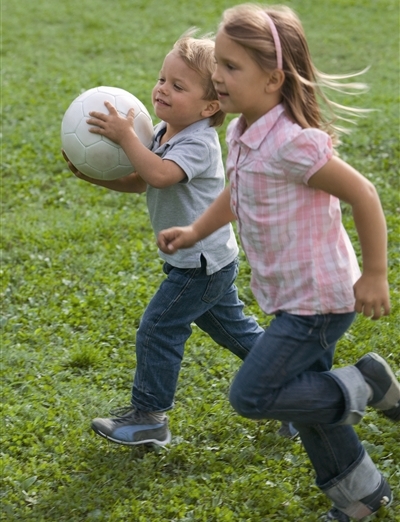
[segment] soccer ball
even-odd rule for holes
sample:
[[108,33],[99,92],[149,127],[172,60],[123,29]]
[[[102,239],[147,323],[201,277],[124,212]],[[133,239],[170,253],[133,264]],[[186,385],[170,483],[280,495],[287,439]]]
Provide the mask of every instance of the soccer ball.
[[86,91],[74,100],[66,111],[62,121],[61,130],[62,147],[72,164],[82,173],[93,178],[105,180],[113,180],[127,175],[135,170],[122,148],[117,144],[103,136],[89,132],[89,126],[86,121],[90,111],[108,112],[103,102],[108,101],[122,114],[126,116],[130,108],[134,108],[134,129],[140,140],[147,148],[151,146],[154,134],[152,120],[146,108],[140,100],[130,93],[120,88],[101,86]]

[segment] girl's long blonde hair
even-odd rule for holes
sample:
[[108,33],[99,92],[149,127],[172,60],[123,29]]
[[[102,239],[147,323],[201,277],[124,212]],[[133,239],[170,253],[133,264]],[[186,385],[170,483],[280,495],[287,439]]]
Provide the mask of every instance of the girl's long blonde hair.
[[[286,112],[291,119],[303,128],[318,128],[327,132],[332,138],[334,143],[338,143],[338,134],[350,131],[341,125],[339,121],[354,122],[354,116],[358,116],[367,110],[348,107],[334,102],[328,98],[324,91],[327,88],[348,94],[367,90],[365,84],[353,82],[342,82],[365,72],[345,75],[330,75],[320,72],[313,64],[301,22],[293,10],[285,6],[264,7],[257,4],[242,4],[226,10],[219,28],[230,38],[243,47],[263,70],[270,71],[277,68],[277,55],[270,24],[265,14],[266,12],[274,23],[281,43],[283,70],[285,78],[281,91]],[[324,104],[325,112],[320,105],[320,101]]]

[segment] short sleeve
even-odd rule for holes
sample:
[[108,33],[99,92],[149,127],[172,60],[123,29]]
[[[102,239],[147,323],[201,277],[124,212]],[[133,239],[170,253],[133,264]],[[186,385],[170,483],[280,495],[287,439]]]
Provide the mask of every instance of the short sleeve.
[[275,155],[275,159],[278,163],[280,168],[284,173],[288,180],[294,182],[307,184],[312,175],[325,165],[331,158],[333,154],[331,138],[328,134],[318,129],[312,128],[307,129],[301,129],[299,133],[280,147]]
[[163,157],[163,159],[174,161],[185,172],[188,181],[210,170],[210,167],[216,155],[220,154],[220,150],[213,150],[213,144],[202,139],[196,136],[192,137],[189,136],[173,144]]

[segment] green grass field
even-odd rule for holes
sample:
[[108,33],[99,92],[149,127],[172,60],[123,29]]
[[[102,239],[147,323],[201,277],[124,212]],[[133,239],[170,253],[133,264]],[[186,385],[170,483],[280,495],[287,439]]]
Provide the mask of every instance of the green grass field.
[[[144,309],[163,276],[143,196],[113,193],[78,180],[67,169],[60,152],[60,122],[69,104],[80,92],[98,85],[118,86],[136,94],[151,111],[150,94],[165,54],[184,31],[194,25],[203,33],[215,31],[223,9],[238,2],[223,0],[115,0],[109,3],[104,0],[3,0],[2,5],[2,227],[2,420],[1,439],[2,464],[1,521],[252,522],[315,522],[331,505],[314,484],[314,472],[301,444],[276,437],[278,422],[254,422],[236,416],[227,400],[227,391],[240,362],[195,328],[187,347],[174,408],[169,415],[174,442],[164,451],[115,446],[92,434],[90,420],[128,402],[135,363],[135,331]],[[399,370],[399,206],[399,5],[397,0],[294,0],[286,3],[296,9],[302,19],[317,68],[332,73],[354,72],[371,65],[364,79],[371,87],[366,96],[341,102],[373,109],[343,141],[340,155],[377,185],[389,226],[389,274],[392,296],[392,315],[374,323],[360,316],[338,346],[335,365],[350,364],[370,349],[381,353]],[[400,428],[370,409],[356,430],[374,460],[393,486],[395,497],[393,505],[375,518],[387,522],[400,522]],[[249,269],[243,256],[238,287],[248,309],[263,325],[269,322],[257,306],[248,287]],[[348,209],[344,206],[344,222],[359,252],[354,226]],[[226,124],[220,131],[223,143]]]

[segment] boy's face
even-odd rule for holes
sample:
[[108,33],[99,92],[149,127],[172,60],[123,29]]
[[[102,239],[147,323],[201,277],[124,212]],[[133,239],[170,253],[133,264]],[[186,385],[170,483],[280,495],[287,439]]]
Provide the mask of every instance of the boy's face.
[[203,99],[204,91],[201,78],[198,73],[186,65],[182,58],[173,50],[166,57],[160,72],[158,81],[153,89],[152,98],[155,114],[159,118],[178,130],[182,129],[195,122],[208,117],[208,113],[204,112],[211,102]]

